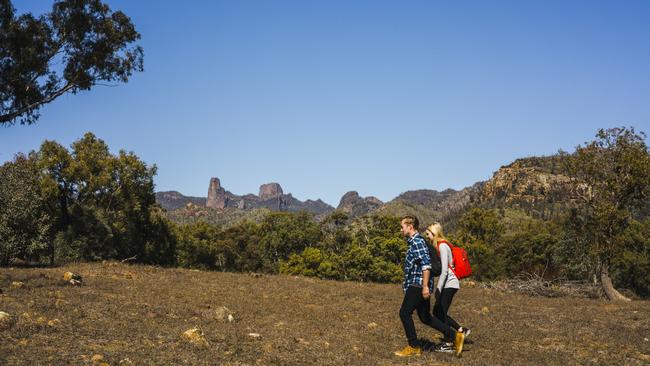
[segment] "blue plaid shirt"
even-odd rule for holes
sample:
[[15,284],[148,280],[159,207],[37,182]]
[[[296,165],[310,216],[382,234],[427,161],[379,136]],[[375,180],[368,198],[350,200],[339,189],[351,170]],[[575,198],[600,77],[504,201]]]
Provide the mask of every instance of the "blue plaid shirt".
[[[409,286],[422,287],[423,277],[423,271],[431,268],[430,254],[424,238],[420,234],[416,232],[412,237],[408,239],[409,247],[407,251],[403,269],[404,273],[403,291],[406,292]],[[428,285],[429,289],[433,289],[433,276],[430,275]]]

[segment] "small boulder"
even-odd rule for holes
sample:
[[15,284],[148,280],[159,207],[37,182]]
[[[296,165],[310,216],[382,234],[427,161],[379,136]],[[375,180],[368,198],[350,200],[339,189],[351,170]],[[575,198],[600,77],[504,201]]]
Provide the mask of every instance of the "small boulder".
[[63,276],[63,279],[67,282],[73,285],[81,285],[82,283],[82,278],[80,275],[70,272],[65,272]]
[[96,354],[91,357],[92,365],[101,366],[110,366],[109,364],[105,362],[103,356],[99,354]]
[[56,319],[49,320],[47,323],[49,327],[56,327],[60,325],[61,323],[61,321],[60,320],[55,318]]
[[254,339],[260,339],[261,337],[262,336],[258,333],[248,333],[248,336]]
[[207,339],[206,339],[204,334],[199,328],[195,327],[187,330],[182,334],[182,337],[189,342],[196,345],[208,345]]
[[103,361],[103,356],[99,354],[96,354],[92,356],[91,361],[95,364],[99,363]]
[[25,283],[19,281],[15,281],[11,283],[10,287],[13,289],[21,289],[26,287]]
[[232,311],[227,308],[228,307],[222,306],[220,306],[215,309],[214,308],[213,314],[214,318],[219,321],[226,322],[224,321],[232,322],[234,321],[234,317]]
[[11,328],[15,322],[15,321],[14,317],[10,315],[10,314],[3,311],[0,311],[0,330],[3,330]]

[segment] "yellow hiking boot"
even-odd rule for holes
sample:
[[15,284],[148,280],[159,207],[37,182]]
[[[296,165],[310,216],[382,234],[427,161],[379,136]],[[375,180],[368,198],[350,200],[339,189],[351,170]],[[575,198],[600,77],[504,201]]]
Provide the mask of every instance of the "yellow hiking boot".
[[420,347],[416,347],[406,346],[403,350],[394,352],[396,356],[404,357],[416,355],[418,356],[421,355],[421,349]]
[[455,336],[454,345],[455,354],[458,358],[461,355],[463,348],[465,336],[465,332],[456,332]]

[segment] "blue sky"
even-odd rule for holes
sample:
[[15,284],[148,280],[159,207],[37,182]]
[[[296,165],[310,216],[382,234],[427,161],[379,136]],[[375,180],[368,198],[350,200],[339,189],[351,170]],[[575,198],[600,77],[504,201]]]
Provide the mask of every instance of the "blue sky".
[[[519,157],[551,154],[591,139],[599,128],[627,125],[650,133],[650,1],[433,2],[429,1],[188,1],[179,6],[177,1],[107,1],[111,7],[128,13],[141,35],[145,56],[145,71],[119,87],[98,87],[88,92],[62,97],[42,109],[41,119],[36,125],[0,128],[0,162],[10,160],[15,153],[36,149],[44,139],[53,139],[67,146],[89,130],[107,142],[113,151],[132,150],[148,164],[157,164],[156,190],[177,190],[186,195],[206,196],[210,177],[219,176],[224,187],[236,194],[257,193],[260,183],[278,182],[300,200],[321,198],[334,206],[349,189],[387,201],[406,190],[460,188],[491,177],[495,170]],[[43,0],[13,0],[17,12],[46,12],[52,3]]]

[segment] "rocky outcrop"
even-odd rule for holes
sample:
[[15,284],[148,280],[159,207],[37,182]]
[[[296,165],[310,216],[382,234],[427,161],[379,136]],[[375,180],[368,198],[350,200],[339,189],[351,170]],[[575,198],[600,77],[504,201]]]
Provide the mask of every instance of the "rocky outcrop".
[[396,200],[400,200],[411,204],[424,206],[433,209],[438,210],[440,206],[444,204],[444,202],[459,192],[452,189],[451,188],[441,192],[434,190],[422,189],[420,190],[415,190],[402,193],[394,199]]
[[264,207],[276,211],[287,211],[289,201],[293,198],[290,194],[284,195],[280,184],[276,183],[268,183],[260,186],[259,191],[258,198],[259,200],[257,204],[258,207]]
[[401,216],[405,214],[416,214],[421,218],[421,222],[438,221],[445,221],[463,210],[477,201],[483,182],[470,186],[459,191],[451,189],[440,191],[424,189],[404,192],[393,200],[389,202],[380,209],[381,213],[390,214],[394,216]]
[[164,191],[162,192],[156,192],[155,196],[156,198],[156,202],[160,204],[163,208],[169,211],[179,209],[185,207],[189,203],[196,205],[204,206],[206,203],[206,197],[197,197],[185,196],[179,192],[175,191]]
[[[305,211],[320,215],[332,211],[334,208],[320,200],[313,200],[301,201],[292,196],[290,193],[285,194],[280,184],[274,182],[263,184],[260,186],[258,195],[248,194],[240,196],[224,190],[224,207],[243,210],[250,210],[264,208],[275,211],[288,211],[292,212]],[[213,183],[211,179],[211,188]]]
[[269,183],[261,185],[259,191],[259,195],[252,194],[238,195],[232,193],[228,191],[222,186],[219,179],[215,177],[210,180],[207,199],[198,197],[187,197],[175,191],[156,193],[156,200],[161,206],[169,211],[181,210],[194,207],[207,207],[222,210],[226,209],[231,210],[242,210],[269,209],[275,211],[288,211],[292,212],[305,211],[319,215],[324,215],[334,210],[334,208],[321,200],[310,200],[302,201],[289,194],[284,193],[279,183]]
[[221,186],[219,178],[213,177],[210,181],[207,200],[206,201],[206,206],[211,208],[222,209],[226,207],[226,193],[225,189]]
[[282,196],[283,195],[283,191],[279,183],[268,183],[260,186],[258,195],[261,200],[266,200]]
[[447,218],[455,215],[478,201],[480,193],[485,182],[478,182],[471,186],[458,191],[454,191],[439,203],[438,209],[443,213],[443,218]]
[[586,185],[578,183],[575,179],[562,174],[556,174],[541,170],[535,167],[525,166],[518,161],[512,164],[500,168],[482,187],[481,200],[485,202],[501,201],[507,204],[533,205],[541,203],[569,202],[576,199],[578,191],[586,189]]
[[288,211],[289,201],[294,198],[290,195],[282,195],[269,198],[264,200],[260,200],[256,206],[261,207],[267,208],[274,211]]
[[377,198],[372,196],[366,197],[362,197],[355,191],[350,191],[343,195],[337,208],[337,210],[341,211],[353,217],[361,216],[376,210],[384,203]]
[[[451,189],[440,191],[425,189],[404,192],[394,199],[385,203],[374,197],[362,197],[355,191],[347,192],[341,199],[337,210],[346,213],[350,218],[371,214],[398,216],[406,214],[415,214],[423,218],[420,222],[437,221],[447,221],[452,222],[469,207],[478,206],[486,208],[505,208],[524,209],[528,214],[544,217],[560,212],[563,207],[574,200],[578,194],[585,193],[586,187],[567,175],[562,155],[519,159],[495,172],[492,178],[458,191]],[[289,194],[285,194],[279,183],[267,183],[260,186],[258,194],[236,195],[224,189],[217,178],[211,178],[208,199],[192,197],[186,197],[177,192],[160,192],[156,194],[157,201],[168,210],[181,209],[190,201],[197,206],[206,206],[219,209],[250,211],[257,209],[267,209],[275,211],[307,211],[315,214],[317,219],[323,218],[335,209],[321,200],[311,200],[301,201]],[[644,212],[650,212],[650,199],[647,208]],[[212,211],[204,210],[206,215]],[[195,200],[204,201],[196,204]],[[223,212],[216,215],[226,215]]]
[[535,217],[546,218],[561,212],[577,198],[578,194],[584,194],[588,187],[569,176],[563,170],[563,164],[560,156],[550,156],[519,159],[497,170],[489,180],[477,183],[459,191],[449,189],[441,192],[433,190],[416,190],[403,193],[380,208],[377,213],[398,216],[411,212],[422,218],[420,222],[426,222],[431,220],[453,222],[469,207],[500,208],[511,208],[521,210]]
[[337,209],[345,211],[349,211],[355,203],[362,199],[361,198],[358,193],[359,192],[354,191],[350,191],[345,193],[342,197],[338,206]]

